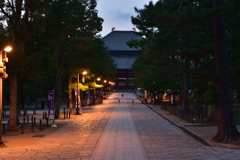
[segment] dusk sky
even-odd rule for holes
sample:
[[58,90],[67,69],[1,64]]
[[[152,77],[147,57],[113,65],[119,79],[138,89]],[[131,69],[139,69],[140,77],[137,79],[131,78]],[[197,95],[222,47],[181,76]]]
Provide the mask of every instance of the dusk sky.
[[[103,31],[100,33],[102,36],[103,37],[109,33],[113,27],[117,28],[114,30],[133,30],[131,29],[135,26],[131,23],[131,16],[135,16],[136,14],[134,10],[134,7],[136,7],[140,9],[144,8],[144,5],[149,3],[151,1],[149,0],[98,0],[97,11],[98,9],[99,15],[100,17],[104,19],[103,26]],[[154,3],[158,1],[156,0],[152,0]]]

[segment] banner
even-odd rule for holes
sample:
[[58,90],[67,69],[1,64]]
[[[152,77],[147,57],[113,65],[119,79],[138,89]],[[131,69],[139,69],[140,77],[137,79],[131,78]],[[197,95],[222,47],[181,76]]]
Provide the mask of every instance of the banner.
[[87,97],[87,104],[90,104],[90,90],[88,90],[86,91]]
[[77,107],[77,101],[78,97],[77,96],[77,89],[75,89],[75,107]]
[[48,100],[49,114],[49,119],[54,119],[55,117],[54,112],[55,114],[54,109],[54,90],[49,90],[48,92],[47,90],[48,96]]
[[[80,93],[80,88],[78,91],[78,98],[79,106],[77,106],[81,108],[81,104]],[[80,110],[81,110],[81,109],[80,108]]]

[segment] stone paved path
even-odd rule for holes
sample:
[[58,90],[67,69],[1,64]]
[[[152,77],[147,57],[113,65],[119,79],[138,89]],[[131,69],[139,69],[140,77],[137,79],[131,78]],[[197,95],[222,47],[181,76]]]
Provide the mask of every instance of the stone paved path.
[[[83,115],[76,119],[71,121],[69,124],[44,138],[35,145],[24,147],[13,148],[3,147],[0,148],[0,159],[6,160],[17,159],[25,160],[26,159],[32,160],[53,159],[63,159],[67,160],[74,159],[82,160],[97,159],[123,159],[130,160],[147,159],[151,160],[164,159],[224,159],[240,159],[240,150],[204,146],[193,138],[186,134],[178,128],[172,125],[163,118],[138,101],[133,94],[128,93],[124,93],[124,98],[120,97],[121,93],[115,93],[101,105],[99,105],[89,110],[84,111]],[[121,99],[120,105],[117,104],[117,99]],[[135,104],[131,105],[134,98]]]
[[8,160],[11,159],[20,159],[24,160],[27,159],[31,160],[53,159],[84,159],[88,160],[91,156],[98,141],[106,125],[114,107],[112,104],[112,100],[110,99],[103,105],[99,105],[92,109],[86,111],[78,118],[70,123],[66,126],[60,129],[49,136],[48,136],[41,141],[35,145],[27,147],[23,147],[15,148],[8,149],[7,147],[0,148],[0,159]]
[[122,97],[120,99],[120,104],[117,104],[110,118],[100,141],[95,152],[95,154],[92,159],[95,160],[114,160],[112,159],[121,160],[142,160],[147,159],[146,156],[145,152],[143,148],[142,143],[137,132],[132,116],[127,103],[126,98]]
[[[209,159],[213,160],[222,159],[240,159],[240,150],[215,147],[208,147],[203,145],[193,138],[189,136],[181,130],[176,127],[172,125],[167,121],[144,105],[139,102],[135,97],[129,95],[129,99],[134,99],[138,101],[134,106],[130,107],[136,126],[149,160],[168,159],[200,159]],[[129,100],[128,103],[131,104],[131,100]]]

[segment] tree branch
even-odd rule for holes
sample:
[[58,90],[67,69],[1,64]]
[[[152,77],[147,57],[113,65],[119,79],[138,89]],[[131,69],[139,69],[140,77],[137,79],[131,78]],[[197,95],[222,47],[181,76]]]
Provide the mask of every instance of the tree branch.
[[8,3],[10,7],[12,10],[13,14],[15,14],[14,5],[14,4],[13,0],[11,0],[11,2],[8,0]]
[[14,26],[13,20],[12,19],[6,11],[5,13],[5,9],[4,11],[3,7],[0,7],[2,13],[8,18],[11,25]]

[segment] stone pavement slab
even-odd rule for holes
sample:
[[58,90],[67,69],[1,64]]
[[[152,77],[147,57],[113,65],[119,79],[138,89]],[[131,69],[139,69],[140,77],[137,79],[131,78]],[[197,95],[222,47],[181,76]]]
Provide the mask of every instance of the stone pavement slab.
[[[121,93],[114,93],[111,97],[104,101],[103,105],[98,105],[88,110],[85,110],[82,115],[75,119],[70,121],[67,125],[61,128],[49,135],[47,135],[34,145],[24,145],[24,147],[0,147],[0,160],[18,159],[37,160],[47,159],[51,160],[56,159],[60,159],[64,160],[71,159],[85,160],[94,159],[117,159],[121,160],[126,159],[130,160],[147,159],[151,160],[174,159],[231,159],[240,159],[240,150],[206,146],[200,143],[177,127],[172,124],[135,98],[134,94],[128,93],[124,93],[124,97],[121,97]],[[116,104],[119,98],[121,100],[120,105]],[[136,101],[132,106],[132,100]],[[26,137],[25,142],[30,141]],[[31,139],[33,137],[27,137]]]
[[[194,134],[203,139],[209,144],[213,146],[222,147],[233,149],[240,149],[240,145],[227,144],[219,143],[214,143],[210,140],[217,134],[217,126],[204,126],[197,123],[191,124],[193,123],[188,122],[183,119],[179,117],[177,117],[170,113],[166,111],[161,109],[161,106],[148,104],[147,106],[151,108],[162,115],[163,116],[168,119],[172,122],[176,124],[178,126],[183,127]],[[240,125],[235,126],[237,127],[238,131],[240,131]]]
[[94,154],[91,159],[94,160],[112,160],[116,159],[123,160],[143,160],[147,159],[145,152],[143,148],[142,143],[137,132],[134,122],[125,97],[120,97],[121,95],[118,93],[113,96],[117,96],[120,100],[120,105],[116,100],[116,104],[107,125],[101,138],[96,149]]
[[[131,98],[135,100],[135,105],[130,108],[139,134],[142,140],[145,149],[149,159],[240,159],[239,154],[240,156],[240,150],[215,147],[211,147],[205,146],[200,143],[193,138],[188,135],[178,128],[174,126],[156,113],[151,110],[145,105],[140,103],[141,102],[133,97]],[[130,100],[128,103],[131,104]]]
[[[90,158],[99,139],[107,123],[112,111],[114,107],[111,104],[112,100],[108,100],[104,105],[98,105],[95,107],[88,110],[76,119],[72,121],[67,125],[63,127],[51,134],[47,136],[37,143],[37,144],[29,146],[13,148],[4,147],[0,148],[0,159],[8,160],[9,159],[27,159],[31,160],[36,159],[90,159]],[[31,139],[33,137],[27,137]],[[28,141],[28,139],[25,140]]]

